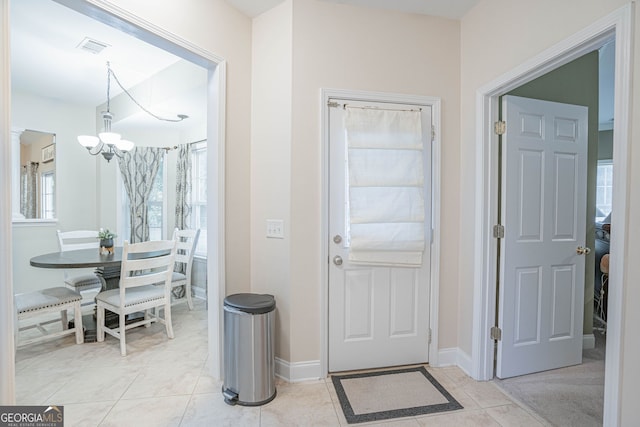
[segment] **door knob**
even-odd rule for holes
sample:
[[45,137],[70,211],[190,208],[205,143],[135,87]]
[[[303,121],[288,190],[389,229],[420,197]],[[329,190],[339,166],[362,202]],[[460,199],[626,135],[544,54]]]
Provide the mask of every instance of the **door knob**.
[[339,235],[335,235],[333,238],[334,243],[338,244],[342,242],[342,237]]
[[592,250],[588,247],[578,246],[576,250],[576,253],[580,255],[586,255],[590,253],[591,251]]
[[343,259],[338,255],[333,258],[334,265],[338,266],[342,265],[343,261]]

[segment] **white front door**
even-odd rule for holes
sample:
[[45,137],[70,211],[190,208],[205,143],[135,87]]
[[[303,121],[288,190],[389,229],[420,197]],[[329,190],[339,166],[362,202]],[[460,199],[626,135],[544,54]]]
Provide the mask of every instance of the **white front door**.
[[586,237],[587,107],[509,96],[503,99],[503,116],[506,122],[506,133],[503,137],[501,213],[505,233],[501,250],[501,258],[498,325],[501,329],[501,338],[498,342],[496,376],[504,378],[577,364],[582,362],[582,348],[583,306],[585,266],[584,246]]
[[[330,143],[329,188],[329,314],[329,371],[333,372],[428,362],[429,328],[429,299],[431,211],[431,106],[422,106],[421,118],[424,149],[424,187],[426,243],[422,266],[416,268],[404,267],[389,267],[354,265],[349,262],[349,235],[347,222],[348,200],[348,167],[344,120],[345,110],[341,107],[329,108]],[[392,104],[377,104],[379,108],[411,109],[417,107]],[[348,101],[349,105],[372,106],[372,103],[360,103]]]

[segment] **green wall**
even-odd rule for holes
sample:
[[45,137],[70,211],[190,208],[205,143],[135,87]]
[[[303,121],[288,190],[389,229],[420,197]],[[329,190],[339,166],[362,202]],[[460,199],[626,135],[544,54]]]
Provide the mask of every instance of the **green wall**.
[[598,158],[598,149],[599,61],[599,52],[594,51],[579,58],[508,93],[510,95],[570,104],[580,105],[589,107],[588,120],[588,141],[587,212],[586,245],[593,250],[586,259],[584,313],[583,334],[589,334],[593,333],[593,300],[595,273],[595,219],[597,162]]

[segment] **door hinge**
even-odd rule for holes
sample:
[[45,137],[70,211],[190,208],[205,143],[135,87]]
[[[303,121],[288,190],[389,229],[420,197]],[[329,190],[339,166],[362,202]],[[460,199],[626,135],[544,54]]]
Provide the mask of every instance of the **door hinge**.
[[493,230],[493,237],[499,239],[504,238],[505,234],[505,229],[503,225],[497,224],[499,225],[494,225]]
[[494,132],[498,135],[503,135],[506,131],[506,122],[504,121],[496,121],[494,124]]
[[431,142],[434,142],[435,141],[435,137],[436,133],[435,130],[435,126],[433,125],[431,125]]
[[430,327],[428,330],[428,344],[431,344],[432,340],[432,331]]
[[490,331],[491,339],[499,341],[501,340],[501,333],[502,333],[500,328],[496,326],[493,326]]

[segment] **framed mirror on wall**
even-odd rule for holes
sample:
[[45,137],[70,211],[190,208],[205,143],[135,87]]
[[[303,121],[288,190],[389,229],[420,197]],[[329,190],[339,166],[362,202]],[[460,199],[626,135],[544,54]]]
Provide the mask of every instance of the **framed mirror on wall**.
[[13,173],[13,186],[12,208],[14,221],[29,220],[39,220],[50,221],[56,219],[56,135],[52,133],[26,129],[24,130],[13,130],[12,135],[14,152]]

